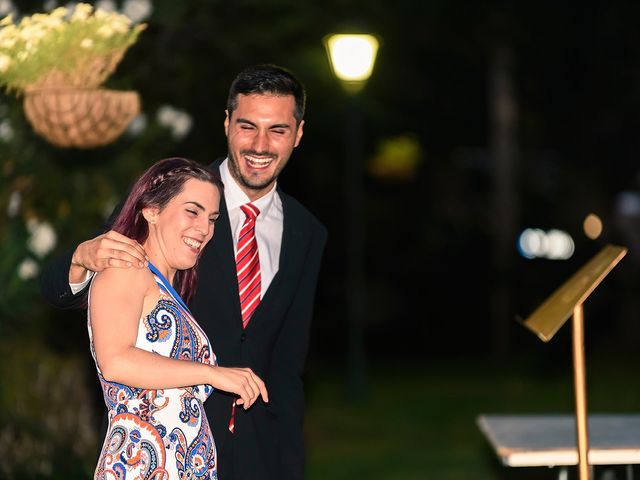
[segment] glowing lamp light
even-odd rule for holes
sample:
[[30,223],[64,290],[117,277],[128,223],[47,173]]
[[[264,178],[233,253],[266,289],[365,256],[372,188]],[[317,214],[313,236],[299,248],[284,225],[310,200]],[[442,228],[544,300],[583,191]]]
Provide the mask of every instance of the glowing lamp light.
[[353,91],[360,89],[372,74],[379,44],[378,40],[375,36],[368,34],[334,34],[326,36],[324,40],[334,74],[343,82],[347,88]]

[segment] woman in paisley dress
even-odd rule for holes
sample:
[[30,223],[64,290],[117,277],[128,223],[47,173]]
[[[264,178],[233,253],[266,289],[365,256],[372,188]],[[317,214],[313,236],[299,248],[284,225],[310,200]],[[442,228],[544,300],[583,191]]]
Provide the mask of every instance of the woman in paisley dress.
[[149,261],[148,268],[108,268],[94,276],[89,297],[88,325],[91,347],[108,411],[109,426],[95,473],[94,479],[217,479],[217,464],[214,440],[202,404],[216,388],[239,396],[237,403],[248,409],[260,396],[268,402],[265,384],[250,369],[218,367],[208,338],[191,314],[186,304],[196,282],[195,266],[203,248],[212,237],[217,216],[222,184],[217,175],[193,161],[180,158],[171,158],[156,163],[136,182],[113,226],[114,230],[133,239],[132,248],[143,247]]

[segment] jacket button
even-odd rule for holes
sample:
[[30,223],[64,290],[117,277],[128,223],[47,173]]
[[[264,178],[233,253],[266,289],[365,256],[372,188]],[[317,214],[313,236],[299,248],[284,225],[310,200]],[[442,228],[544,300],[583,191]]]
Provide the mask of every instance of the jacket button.
[[240,337],[240,341],[243,342],[246,340],[246,334],[247,333],[243,332]]

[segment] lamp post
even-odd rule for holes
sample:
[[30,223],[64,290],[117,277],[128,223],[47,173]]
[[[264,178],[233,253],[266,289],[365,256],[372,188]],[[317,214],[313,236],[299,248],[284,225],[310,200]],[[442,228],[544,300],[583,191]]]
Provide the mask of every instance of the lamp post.
[[364,341],[363,337],[365,314],[364,240],[365,223],[364,193],[363,182],[363,137],[360,93],[372,73],[379,42],[373,35],[361,34],[333,34],[325,37],[324,41],[333,72],[340,81],[348,94],[346,123],[345,192],[347,275],[346,281],[348,336],[347,387],[350,398],[362,398],[366,393]]

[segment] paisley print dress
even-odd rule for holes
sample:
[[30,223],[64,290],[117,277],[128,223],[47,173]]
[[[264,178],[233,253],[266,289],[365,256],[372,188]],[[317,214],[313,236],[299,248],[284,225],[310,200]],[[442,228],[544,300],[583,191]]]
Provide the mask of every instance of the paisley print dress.
[[[95,480],[121,480],[126,479],[147,480],[192,479],[217,480],[217,460],[215,446],[203,404],[214,389],[208,385],[153,390],[137,388],[105,380],[97,363],[89,316],[88,325],[91,350],[96,366],[108,412],[108,429],[94,476]],[[136,343],[137,347],[163,356],[214,365],[216,361],[208,339],[180,297],[157,269],[150,265],[160,291],[160,298],[150,313],[140,319]]]

